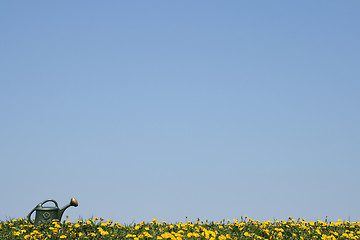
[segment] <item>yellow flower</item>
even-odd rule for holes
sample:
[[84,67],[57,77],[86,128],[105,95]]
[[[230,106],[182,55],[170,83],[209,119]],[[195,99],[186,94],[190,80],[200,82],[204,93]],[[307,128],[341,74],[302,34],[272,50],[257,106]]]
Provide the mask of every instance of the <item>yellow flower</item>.
[[222,235],[221,234],[218,238],[220,239],[218,240],[226,240],[227,239],[226,236]]
[[65,235],[62,235],[61,234],[60,239],[64,239],[68,236]]

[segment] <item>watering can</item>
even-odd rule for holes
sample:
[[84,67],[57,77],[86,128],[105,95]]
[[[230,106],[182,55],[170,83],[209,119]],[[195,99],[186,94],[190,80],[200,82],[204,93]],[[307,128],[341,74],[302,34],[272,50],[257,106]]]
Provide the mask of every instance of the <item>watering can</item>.
[[[78,203],[76,199],[72,198],[69,204],[60,209],[59,208],[57,203],[55,200],[49,199],[38,204],[27,216],[28,219],[30,223],[35,225],[46,224],[50,223],[54,220],[56,220],[60,221],[63,214],[66,209],[71,206],[77,207]],[[46,203],[47,202],[52,202],[56,205],[53,207],[47,207],[42,205]],[[35,222],[32,222],[31,217],[31,216],[34,211],[36,211],[35,218]]]

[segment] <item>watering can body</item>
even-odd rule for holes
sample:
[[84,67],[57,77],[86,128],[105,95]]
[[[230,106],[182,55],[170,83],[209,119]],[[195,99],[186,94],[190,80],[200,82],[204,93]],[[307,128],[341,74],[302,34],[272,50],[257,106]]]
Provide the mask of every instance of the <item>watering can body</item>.
[[[72,198],[69,204],[60,209],[58,206],[57,202],[55,200],[49,199],[40,203],[29,213],[27,217],[30,223],[36,225],[44,224],[48,224],[52,222],[53,220],[57,220],[60,221],[63,214],[66,209],[71,206],[77,207],[78,203],[76,199]],[[53,207],[42,206],[47,202],[52,202],[56,205]],[[31,216],[33,212],[35,212],[36,210],[35,217],[35,221],[33,222],[32,223]]]

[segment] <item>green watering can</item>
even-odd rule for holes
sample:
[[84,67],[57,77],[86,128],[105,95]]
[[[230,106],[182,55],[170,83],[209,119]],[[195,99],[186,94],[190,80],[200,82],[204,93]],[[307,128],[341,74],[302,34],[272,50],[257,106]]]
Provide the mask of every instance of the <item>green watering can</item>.
[[[55,200],[49,199],[38,204],[27,216],[28,219],[30,223],[35,225],[46,224],[50,223],[54,220],[56,220],[60,221],[63,214],[66,209],[71,206],[77,207],[78,205],[78,201],[74,198],[72,198],[69,204],[60,209],[59,208],[57,203]],[[55,207],[46,207],[42,206],[47,202],[53,202],[55,205]],[[31,221],[31,216],[34,211],[36,211],[35,218],[35,222]]]

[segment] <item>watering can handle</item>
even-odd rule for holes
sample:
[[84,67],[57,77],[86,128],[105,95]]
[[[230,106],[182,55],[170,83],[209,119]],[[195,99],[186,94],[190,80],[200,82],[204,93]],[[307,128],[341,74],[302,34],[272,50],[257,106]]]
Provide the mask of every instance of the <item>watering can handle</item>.
[[49,199],[45,201],[43,201],[43,202],[39,204],[41,206],[47,202],[51,202],[50,201],[54,203],[57,208],[59,208],[57,202],[55,200]]
[[36,206],[27,216],[28,219],[31,224],[33,225],[34,223],[31,219],[31,217],[32,213],[36,210]]

